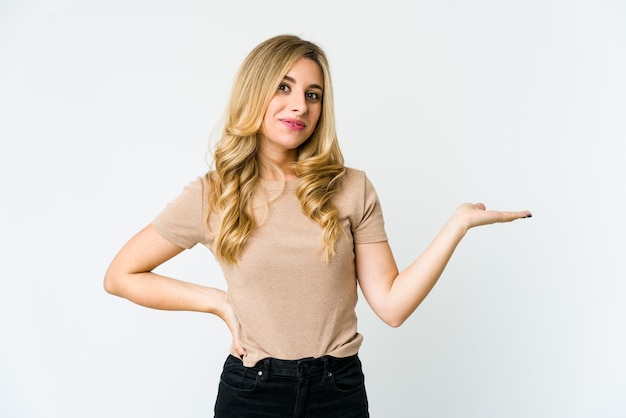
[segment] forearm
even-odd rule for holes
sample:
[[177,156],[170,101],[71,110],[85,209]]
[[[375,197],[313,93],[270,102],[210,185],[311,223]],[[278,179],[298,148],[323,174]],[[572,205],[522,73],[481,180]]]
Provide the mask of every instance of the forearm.
[[434,239],[417,259],[405,269],[393,280],[388,292],[386,300],[387,322],[393,326],[399,326],[413,313],[434,287],[444,270],[458,245],[468,230],[458,219],[452,217],[444,226]]
[[509,212],[486,210],[482,203],[465,203],[460,205],[432,242],[412,264],[399,274],[390,248],[387,242],[356,245],[357,276],[364,295],[370,305],[379,317],[391,326],[399,326],[411,315],[432,289],[441,275],[456,248],[469,229],[477,226],[514,221],[521,218],[528,218],[533,215],[528,211]]
[[110,293],[127,299],[140,305],[151,308],[165,310],[179,310],[212,313],[220,316],[224,310],[224,305],[228,303],[226,293],[221,290],[204,286],[167,277],[151,272],[144,272],[140,273],[122,273],[105,281],[105,288]]

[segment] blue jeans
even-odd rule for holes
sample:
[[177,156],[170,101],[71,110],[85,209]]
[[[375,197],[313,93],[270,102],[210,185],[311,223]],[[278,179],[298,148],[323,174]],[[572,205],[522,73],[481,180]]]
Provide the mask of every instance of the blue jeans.
[[345,358],[336,358],[328,356],[289,361],[269,358],[260,361],[253,367],[245,367],[240,359],[230,355],[226,360],[221,377],[215,407],[215,418],[313,418],[317,417],[330,418],[369,418],[368,405],[361,365],[358,355]]

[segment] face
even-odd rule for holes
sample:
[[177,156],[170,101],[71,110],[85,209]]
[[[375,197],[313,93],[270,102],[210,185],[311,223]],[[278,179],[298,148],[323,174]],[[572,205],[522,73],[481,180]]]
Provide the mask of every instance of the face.
[[266,110],[261,129],[262,136],[261,145],[261,151],[269,157],[282,158],[286,156],[294,159],[299,146],[307,140],[315,129],[321,113],[323,88],[323,75],[320,66],[315,62],[306,58],[301,58],[293,66],[284,77],[277,89]]

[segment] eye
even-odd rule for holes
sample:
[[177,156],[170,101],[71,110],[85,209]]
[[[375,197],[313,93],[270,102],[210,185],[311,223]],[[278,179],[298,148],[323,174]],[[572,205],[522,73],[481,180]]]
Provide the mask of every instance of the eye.
[[283,92],[290,92],[290,87],[286,84],[283,83],[278,86],[278,90],[282,91]]
[[319,101],[321,97],[321,96],[319,93],[315,92],[307,92],[305,96],[306,96],[307,100],[314,101]]

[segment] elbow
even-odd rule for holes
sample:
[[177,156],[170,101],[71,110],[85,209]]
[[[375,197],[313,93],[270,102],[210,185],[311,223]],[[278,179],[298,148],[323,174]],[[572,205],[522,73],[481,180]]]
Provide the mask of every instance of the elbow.
[[111,294],[115,294],[115,288],[113,280],[107,275],[105,275],[103,283],[104,290],[108,293]]
[[109,268],[105,274],[103,282],[103,286],[105,291],[110,294],[118,296],[120,295],[119,284],[119,280],[117,280],[117,275],[113,274],[113,273]]
[[105,279],[103,283],[104,290],[108,293],[113,295],[115,294],[114,287],[110,281],[105,277]]
[[392,304],[388,303],[381,303],[378,301],[380,303],[369,303],[372,309],[378,318],[391,328],[397,328],[401,326],[407,319],[411,312],[401,308],[396,303]]
[[397,328],[401,326],[404,322],[404,319],[392,319],[390,320],[384,320],[385,323],[389,326],[393,328]]
[[396,328],[400,327],[403,323],[405,321],[397,322],[386,322],[386,324],[392,328]]
[[393,328],[397,328],[401,326],[405,321],[408,317],[395,313],[391,313],[384,315],[380,315],[380,319],[387,325]]

